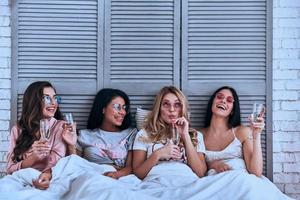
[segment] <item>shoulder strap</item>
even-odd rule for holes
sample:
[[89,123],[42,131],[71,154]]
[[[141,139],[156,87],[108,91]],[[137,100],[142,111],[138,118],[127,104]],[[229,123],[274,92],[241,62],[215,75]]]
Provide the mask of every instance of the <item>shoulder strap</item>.
[[236,139],[235,130],[234,128],[233,128],[231,129],[234,136]]

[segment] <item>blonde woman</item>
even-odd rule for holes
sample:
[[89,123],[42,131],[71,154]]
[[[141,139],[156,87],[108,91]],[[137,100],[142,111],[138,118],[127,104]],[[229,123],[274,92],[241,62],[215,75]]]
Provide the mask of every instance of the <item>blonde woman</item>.
[[[166,174],[170,175],[191,174],[195,177],[203,177],[206,171],[206,166],[203,152],[205,151],[202,135],[197,133],[194,129],[189,128],[188,109],[188,105],[187,100],[183,93],[174,86],[170,86],[166,87],[163,87],[157,95],[154,104],[153,109],[144,125],[143,129],[139,131],[135,139],[133,149],[133,173],[142,180],[152,175],[157,175]],[[179,144],[175,144],[172,139],[172,135],[177,131],[180,138]]]

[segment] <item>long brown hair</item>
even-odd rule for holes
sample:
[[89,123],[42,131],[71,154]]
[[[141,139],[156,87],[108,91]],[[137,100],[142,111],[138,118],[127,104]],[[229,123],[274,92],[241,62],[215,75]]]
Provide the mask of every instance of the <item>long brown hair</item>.
[[[165,95],[171,93],[175,95],[179,100],[182,105],[182,109],[180,114],[180,117],[185,117],[189,122],[188,111],[188,102],[185,96],[180,90],[173,86],[164,86],[159,92],[156,96],[154,102],[152,111],[147,118],[147,119],[143,127],[147,133],[147,138],[142,138],[148,142],[155,142],[159,141],[164,140],[171,137],[170,129],[170,125],[166,124],[161,118],[160,116],[161,104],[163,99]],[[197,145],[197,131],[194,129],[190,128],[189,131],[192,141],[194,145]]]
[[[28,150],[32,146],[33,142],[39,139],[35,134],[39,131],[39,122],[43,117],[43,105],[42,101],[43,97],[43,89],[49,87],[55,89],[49,82],[45,81],[38,81],[30,84],[27,88],[24,94],[23,99],[21,117],[17,123],[18,131],[20,131],[19,136],[16,141],[16,145],[13,151],[13,161],[20,161],[22,158],[22,154]],[[54,117],[57,119],[62,119],[62,115],[58,106]]]

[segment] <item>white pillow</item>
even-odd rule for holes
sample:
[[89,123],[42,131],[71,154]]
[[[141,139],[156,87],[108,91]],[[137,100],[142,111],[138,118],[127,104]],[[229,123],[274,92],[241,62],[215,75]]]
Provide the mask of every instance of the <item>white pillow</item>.
[[136,111],[136,113],[135,117],[137,129],[140,130],[142,129],[143,124],[145,121],[148,115],[151,111],[150,110],[146,110],[139,107],[138,107]]

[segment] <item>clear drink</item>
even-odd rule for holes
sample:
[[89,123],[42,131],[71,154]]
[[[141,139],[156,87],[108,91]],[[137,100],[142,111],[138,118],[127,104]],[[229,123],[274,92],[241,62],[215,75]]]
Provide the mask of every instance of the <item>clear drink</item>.
[[64,116],[64,118],[67,123],[67,124],[69,131],[73,132],[71,131],[73,131],[73,126],[74,122],[72,113],[65,113]]
[[68,125],[72,125],[74,122],[72,113],[66,113],[64,114],[65,120],[66,121]]
[[40,140],[47,141],[49,140],[50,136],[50,124],[48,120],[46,119],[41,119],[40,122]]
[[175,145],[178,145],[180,141],[179,133],[178,132],[175,126],[173,124],[172,131],[172,140]]
[[256,122],[258,117],[263,116],[264,112],[265,112],[265,108],[263,104],[259,103],[254,103],[253,106],[253,108],[251,116],[251,120],[254,122]]

